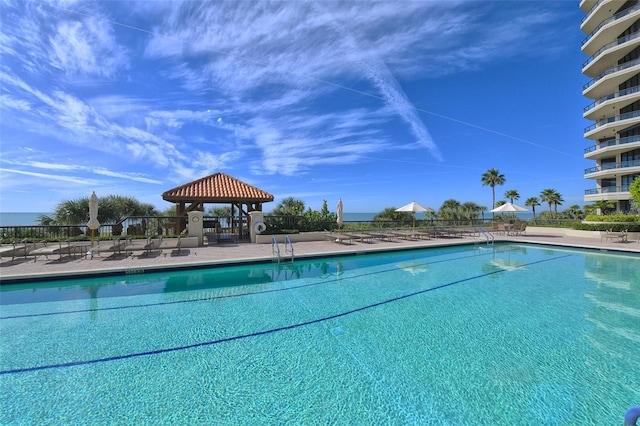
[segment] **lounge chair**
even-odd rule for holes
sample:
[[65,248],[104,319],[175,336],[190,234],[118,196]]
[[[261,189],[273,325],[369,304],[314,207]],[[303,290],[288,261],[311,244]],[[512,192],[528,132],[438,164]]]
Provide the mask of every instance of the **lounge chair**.
[[0,257],[12,257],[11,262],[13,262],[16,256],[20,255],[24,255],[25,259],[28,251],[28,243],[26,239],[25,239],[18,243],[14,242],[10,244],[0,246]]
[[115,255],[119,255],[125,252],[127,244],[127,240],[123,238],[115,238],[109,245],[106,241],[102,242],[99,241],[97,246],[94,246],[90,251],[92,254],[92,258],[95,254],[99,255],[103,252],[107,252]]
[[325,234],[325,240],[341,244],[351,244],[353,239],[350,235],[345,233],[339,232],[331,232],[327,231]]
[[401,229],[393,231],[393,235],[397,237],[398,238],[406,240],[416,240],[419,238],[418,234],[414,231],[408,230],[404,230]]
[[128,239],[124,250],[127,254],[132,255],[137,251],[142,251],[148,255],[153,250],[159,248],[159,243],[162,239],[161,236],[159,240],[155,240],[150,237],[145,238],[147,239]]
[[43,255],[48,259],[48,255],[60,255],[58,260],[62,260],[64,255],[70,255],[75,252],[75,247],[73,247],[69,241],[59,241],[57,242],[44,242],[44,247],[32,250],[29,253],[30,256],[34,256],[34,262],[36,262],[38,257]]
[[373,242],[374,237],[370,234],[365,232],[366,233],[350,233],[352,232],[345,234],[352,238],[353,240],[358,241],[364,243],[369,243]]

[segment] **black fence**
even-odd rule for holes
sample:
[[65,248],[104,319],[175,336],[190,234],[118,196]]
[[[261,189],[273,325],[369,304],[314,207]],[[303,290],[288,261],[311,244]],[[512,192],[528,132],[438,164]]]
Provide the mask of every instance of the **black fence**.
[[[76,240],[107,239],[124,236],[133,238],[151,236],[171,236],[186,233],[188,228],[188,217],[154,216],[126,217],[117,223],[101,225],[98,229],[93,231],[85,225],[47,225],[19,226],[0,226],[0,236],[5,243],[17,240],[47,240],[52,241],[64,239]],[[345,221],[339,225],[334,221],[324,221],[310,220],[303,216],[286,216],[264,215],[264,221],[267,226],[266,234],[291,233],[320,231],[347,230],[365,230],[411,228],[471,227],[484,226],[491,229],[491,219],[425,219],[409,220]],[[244,235],[250,230],[245,218],[206,216],[203,220],[204,234],[210,235],[237,234],[241,227]],[[496,215],[494,221],[507,222],[525,221],[531,226],[569,227],[577,221],[550,219],[532,219],[522,220],[512,215]]]

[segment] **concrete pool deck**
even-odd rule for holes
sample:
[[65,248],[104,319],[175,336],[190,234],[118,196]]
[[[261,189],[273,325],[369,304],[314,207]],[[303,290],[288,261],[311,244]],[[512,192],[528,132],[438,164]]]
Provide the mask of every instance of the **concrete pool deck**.
[[[277,255],[272,253],[272,244],[253,244],[246,242],[241,242],[182,249],[179,253],[175,250],[154,251],[148,254],[110,256],[106,253],[101,256],[66,256],[59,260],[59,255],[52,255],[47,259],[41,256],[35,262],[33,256],[11,258],[2,258],[0,265],[0,283],[5,284],[16,282],[109,273],[123,274],[137,274],[153,270],[211,266],[250,262],[268,262],[277,261]],[[351,244],[341,244],[329,241],[294,242],[295,259],[313,257],[405,249],[422,248],[468,244],[486,244],[484,237],[463,236],[454,238],[435,238],[428,240],[411,240],[397,239],[393,241],[355,242]],[[597,236],[584,237],[545,232],[544,228],[519,236],[495,236],[495,242],[504,241],[592,249],[640,254],[640,242],[634,237],[625,242],[607,240],[603,241]],[[290,261],[291,255],[284,253],[284,245],[280,243],[281,261]]]

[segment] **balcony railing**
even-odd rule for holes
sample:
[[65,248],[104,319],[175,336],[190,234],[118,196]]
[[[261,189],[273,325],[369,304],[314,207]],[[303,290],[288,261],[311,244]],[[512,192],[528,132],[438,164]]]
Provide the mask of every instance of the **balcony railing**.
[[585,134],[597,128],[610,123],[629,119],[633,118],[640,117],[640,111],[633,111],[628,113],[622,114],[615,116],[602,119],[584,129]]
[[605,51],[640,37],[640,32],[636,32],[620,38],[619,38],[613,42],[607,44],[603,46],[590,57],[582,64],[582,68],[584,68]]
[[636,135],[632,136],[618,139],[612,139],[590,147],[585,149],[585,154],[601,149],[603,149],[611,146],[622,145],[626,144],[640,141],[640,135]]
[[624,186],[609,187],[601,188],[589,189],[585,190],[585,195],[596,195],[614,193],[625,192],[629,192],[629,184]]
[[602,97],[597,100],[583,109],[583,113],[585,113],[606,101],[613,99],[622,97],[631,94],[636,93],[640,91],[640,86],[635,86],[630,88],[619,91]]
[[598,166],[586,169],[585,170],[585,175],[594,173],[602,171],[613,170],[627,168],[636,167],[640,167],[640,160],[632,160],[628,161],[613,163],[607,163],[603,165]]
[[[611,17],[603,21],[583,40],[581,44],[583,45],[587,43],[601,28],[614,21],[622,18],[640,9],[640,4],[638,4],[619,12]],[[586,14],[585,19],[587,15]]]
[[599,6],[601,4],[607,0],[599,0],[587,13],[582,19],[581,22],[581,24],[589,18],[592,14]]
[[634,59],[636,60],[629,61],[623,64],[614,67],[604,71],[593,79],[587,83],[583,87],[583,91],[587,89],[593,85],[598,81],[606,76],[640,64],[640,59]]

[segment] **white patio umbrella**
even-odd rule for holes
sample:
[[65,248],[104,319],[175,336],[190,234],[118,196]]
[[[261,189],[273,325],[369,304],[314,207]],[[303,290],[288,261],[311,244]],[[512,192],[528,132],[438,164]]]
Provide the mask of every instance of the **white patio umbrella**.
[[89,215],[90,219],[86,226],[91,230],[91,245],[93,248],[94,242],[94,231],[100,227],[100,224],[97,218],[98,214],[98,198],[95,193],[94,190],[89,201]]
[[506,203],[498,207],[491,210],[489,211],[492,212],[513,212],[517,213],[522,212],[528,212],[528,210],[522,207],[513,204],[509,202]]
[[415,213],[418,212],[428,212],[433,211],[433,210],[427,207],[425,207],[419,204],[414,201],[412,201],[412,202],[395,210],[395,211],[400,212],[412,212],[413,214],[413,230],[415,230]]
[[343,222],[343,203],[340,197],[338,204],[337,205],[337,217],[336,221],[338,225],[338,229],[340,229],[340,227]]

